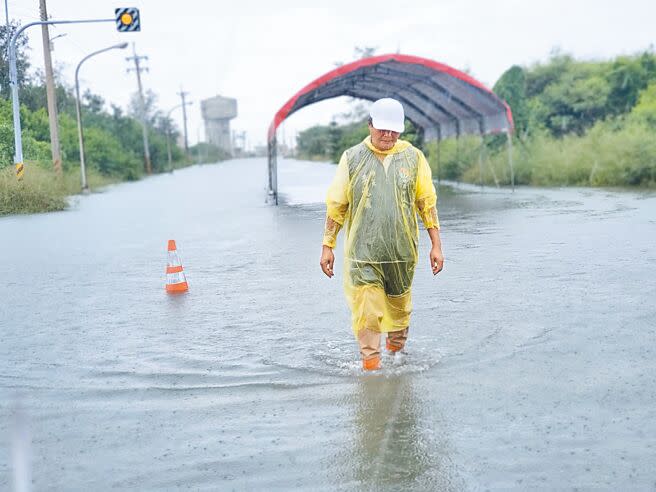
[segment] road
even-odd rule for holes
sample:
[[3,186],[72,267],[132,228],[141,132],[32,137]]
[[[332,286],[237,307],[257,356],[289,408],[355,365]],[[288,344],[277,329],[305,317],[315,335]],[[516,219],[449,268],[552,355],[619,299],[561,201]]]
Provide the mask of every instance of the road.
[[[428,267],[428,237],[422,230],[408,352],[401,364],[385,358],[382,373],[362,375],[341,286],[341,249],[337,250],[336,277],[324,278],[318,265],[323,223],[323,194],[335,168],[329,164],[286,161],[280,163],[281,206],[264,204],[266,169],[262,158],[193,167],[75,199],[69,212],[0,219],[0,252],[2,259],[0,354],[0,489],[11,484],[11,421],[19,404],[29,425],[34,490],[81,490],[189,488],[211,490],[318,490],[653,489],[656,454],[656,343],[656,193],[578,189],[520,189],[516,191],[441,186],[439,206],[446,263],[444,271],[434,279]],[[190,287],[188,294],[174,297],[164,294],[167,239],[176,239]]]

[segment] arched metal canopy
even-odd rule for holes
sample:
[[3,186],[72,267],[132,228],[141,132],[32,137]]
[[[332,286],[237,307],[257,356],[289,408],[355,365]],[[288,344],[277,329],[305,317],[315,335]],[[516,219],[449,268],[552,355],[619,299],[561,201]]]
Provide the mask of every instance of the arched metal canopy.
[[268,132],[269,162],[269,192],[277,203],[276,130],[287,117],[304,107],[317,102],[344,95],[373,101],[383,97],[393,97],[403,104],[406,117],[424,131],[424,138],[428,141],[469,134],[509,133],[513,127],[512,113],[508,105],[480,82],[465,73],[433,60],[409,55],[389,54],[362,59],[339,67],[321,76],[306,86],[289,99],[275,115]]
[[507,104],[481,83],[470,76],[449,66],[426,58],[397,54],[389,54],[362,59],[337,68],[314,80],[289,99],[276,114],[270,126],[268,136],[270,142],[275,135],[275,131],[284,119],[305,106],[324,100],[344,95],[373,101],[382,97],[394,97],[403,103],[407,118],[424,131],[424,137],[428,140],[438,139],[467,134],[482,134],[503,132],[513,128],[512,112]]

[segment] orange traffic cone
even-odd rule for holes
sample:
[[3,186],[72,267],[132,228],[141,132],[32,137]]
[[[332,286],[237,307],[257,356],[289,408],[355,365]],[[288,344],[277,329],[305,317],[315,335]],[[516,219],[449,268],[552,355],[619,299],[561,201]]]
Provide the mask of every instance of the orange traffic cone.
[[167,276],[166,291],[170,293],[179,293],[188,291],[188,286],[181,262],[178,256],[175,240],[168,240],[168,259],[166,273]]

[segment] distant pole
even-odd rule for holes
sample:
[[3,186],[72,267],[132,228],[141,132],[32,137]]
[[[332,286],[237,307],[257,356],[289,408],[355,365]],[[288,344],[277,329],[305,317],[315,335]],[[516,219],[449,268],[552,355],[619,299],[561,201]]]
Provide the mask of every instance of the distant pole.
[[170,144],[171,136],[171,127],[170,116],[173,111],[181,106],[180,103],[169,110],[167,114],[166,123],[167,133],[166,131],[167,143],[167,153],[169,170],[172,170],[172,159],[171,142]]
[[5,7],[6,23],[7,27],[9,27],[9,22],[8,5],[8,0],[5,0],[4,3]]
[[81,113],[81,102],[79,84],[79,71],[81,66],[85,61],[94,56],[107,51],[115,49],[124,49],[127,47],[127,43],[121,43],[91,53],[83,58],[78,64],[75,71],[76,108],[79,147],[82,191],[84,192],[88,191],[88,186],[87,182],[85,161],[84,144],[83,129]]
[[199,164],[201,163],[200,152],[201,152],[200,148],[201,144],[200,134],[200,130],[201,129],[197,128],[197,164]]
[[141,109],[142,125],[143,137],[144,153],[145,169],[148,174],[152,174],[152,169],[149,146],[148,135],[148,126],[145,102],[141,78],[141,71],[148,71],[148,67],[142,67],[140,63],[143,60],[147,60],[148,56],[138,56],[133,42],[133,56],[125,58],[128,61],[134,61],[135,67],[133,68],[128,68],[128,72],[132,71],[136,72]]
[[172,170],[172,158],[171,141],[170,143],[171,137],[171,123],[169,119],[167,119],[166,125],[166,129],[167,155],[168,165],[169,171]]
[[185,98],[189,93],[184,91],[181,86],[180,92],[178,94],[181,98],[181,103],[183,115],[184,142],[185,153],[188,154],[188,141],[187,122],[186,105]]
[[[49,29],[47,24],[42,24],[42,34],[44,57],[47,103],[49,119],[50,135],[53,164],[53,168],[58,175],[62,174],[61,152],[59,139],[56,94],[52,65]],[[41,21],[48,21],[46,4],[46,0],[40,0],[40,15]]]
[[[185,148],[187,154],[188,148],[186,116],[185,107],[193,104],[193,101],[186,102],[183,95],[182,98],[182,103],[177,105],[173,107],[168,111],[166,120],[167,124],[167,150],[169,169],[172,169],[172,164],[171,137],[171,130],[170,117],[172,112],[178,108],[182,107],[183,109],[184,126],[185,134]],[[188,94],[187,92],[182,94]]]

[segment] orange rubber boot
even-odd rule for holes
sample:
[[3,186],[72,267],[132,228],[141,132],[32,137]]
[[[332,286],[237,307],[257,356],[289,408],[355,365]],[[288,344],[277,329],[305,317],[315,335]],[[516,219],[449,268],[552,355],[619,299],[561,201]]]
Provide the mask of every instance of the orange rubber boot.
[[389,339],[390,338],[386,338],[386,349],[389,351],[394,353],[399,351],[403,348],[392,345]]
[[380,360],[379,356],[368,359],[363,359],[363,369],[366,371],[370,371],[377,370],[381,368]]

